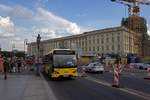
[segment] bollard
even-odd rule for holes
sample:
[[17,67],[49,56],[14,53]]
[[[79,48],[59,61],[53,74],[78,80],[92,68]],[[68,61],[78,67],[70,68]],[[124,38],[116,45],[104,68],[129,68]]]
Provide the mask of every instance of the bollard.
[[120,88],[119,87],[119,74],[120,70],[119,66],[120,68],[119,64],[115,64],[114,67],[114,78],[112,87]]
[[125,65],[120,64],[119,65],[119,74],[120,76],[123,70],[124,66]]

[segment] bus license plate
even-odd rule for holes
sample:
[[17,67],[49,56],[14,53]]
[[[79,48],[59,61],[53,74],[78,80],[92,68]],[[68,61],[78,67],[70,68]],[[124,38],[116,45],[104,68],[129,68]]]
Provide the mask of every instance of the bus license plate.
[[68,75],[63,75],[64,77],[68,77]]

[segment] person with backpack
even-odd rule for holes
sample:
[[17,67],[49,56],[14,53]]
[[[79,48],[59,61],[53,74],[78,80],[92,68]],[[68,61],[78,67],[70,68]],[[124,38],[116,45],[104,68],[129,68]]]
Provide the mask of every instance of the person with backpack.
[[4,58],[4,64],[3,62],[4,70],[4,79],[7,80],[7,75],[10,63],[9,65],[9,62],[7,58]]

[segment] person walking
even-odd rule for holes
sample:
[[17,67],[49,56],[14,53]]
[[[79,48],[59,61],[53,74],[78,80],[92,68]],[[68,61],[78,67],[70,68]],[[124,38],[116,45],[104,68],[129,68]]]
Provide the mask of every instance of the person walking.
[[4,61],[2,55],[0,53],[0,72],[3,72],[4,71],[3,64]]
[[37,76],[39,76],[41,71],[42,63],[42,58],[40,57],[41,58],[36,58],[35,62],[36,72]]
[[3,62],[4,70],[4,79],[7,80],[7,74],[9,67],[9,62],[7,58],[4,58],[4,64]]
[[20,58],[19,57],[17,61],[17,65],[18,69],[17,67],[19,73],[20,73],[20,69],[22,65],[22,62]]
[[13,60],[11,58],[10,65],[10,72],[13,72],[13,68],[14,64]]

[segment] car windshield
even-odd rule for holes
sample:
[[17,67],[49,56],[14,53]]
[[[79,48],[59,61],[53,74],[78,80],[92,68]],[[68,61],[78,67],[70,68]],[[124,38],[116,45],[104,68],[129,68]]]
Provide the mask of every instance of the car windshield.
[[54,55],[54,67],[76,67],[77,66],[77,62],[76,55]]
[[101,63],[95,63],[92,65],[97,66],[101,66]]
[[97,66],[101,66],[103,64],[99,63],[91,63],[87,66],[92,67]]

